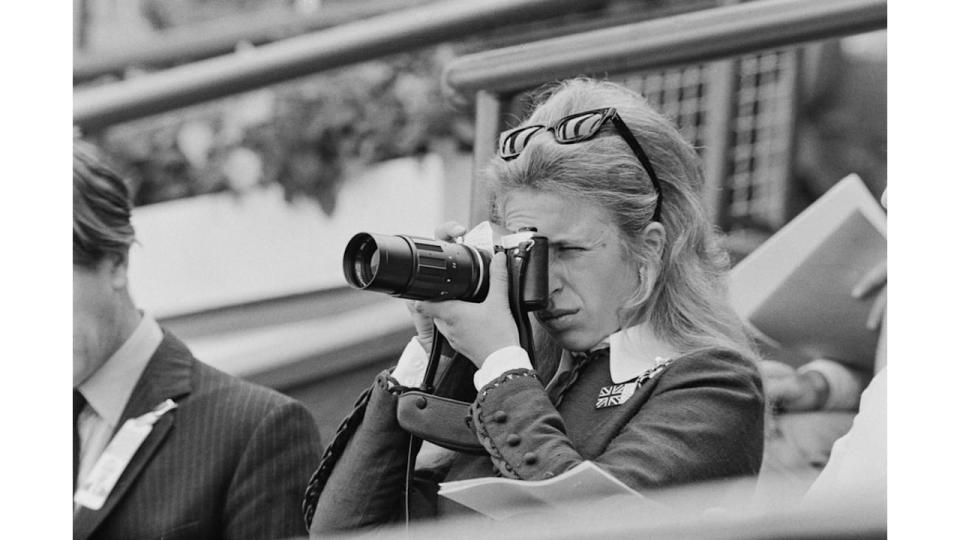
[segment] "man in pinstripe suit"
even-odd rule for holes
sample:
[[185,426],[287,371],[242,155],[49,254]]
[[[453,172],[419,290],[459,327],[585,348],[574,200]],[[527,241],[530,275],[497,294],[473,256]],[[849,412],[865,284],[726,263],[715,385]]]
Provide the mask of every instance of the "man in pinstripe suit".
[[103,163],[93,148],[78,141],[74,147],[74,220],[73,224],[74,302],[74,538],[129,538],[266,539],[304,535],[299,506],[305,482],[319,461],[320,438],[312,416],[302,405],[276,392],[224,374],[196,360],[184,344],[135,306],[127,290],[127,253],[135,237],[130,221],[131,200],[125,182]]

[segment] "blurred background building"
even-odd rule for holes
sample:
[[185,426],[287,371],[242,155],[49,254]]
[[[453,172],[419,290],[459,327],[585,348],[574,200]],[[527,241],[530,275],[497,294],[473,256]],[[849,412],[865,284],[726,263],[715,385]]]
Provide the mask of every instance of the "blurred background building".
[[[135,300],[183,338],[201,360],[300,398],[314,411],[325,441],[375,373],[391,364],[413,331],[401,302],[348,289],[342,277],[341,254],[347,239],[359,230],[431,236],[434,225],[450,219],[473,223],[482,213],[472,171],[499,126],[516,121],[528,100],[527,88],[481,90],[477,97],[457,86],[472,65],[483,66],[485,51],[702,13],[739,4],[720,0],[621,0],[513,2],[476,2],[473,10],[500,9],[457,32],[429,31],[431,8],[468,3],[414,0],[75,0],[74,82],[76,122],[82,134],[104,147],[135,183],[137,244],[130,261]],[[838,0],[809,2],[810,6],[838,5],[856,16],[819,30],[814,20],[788,45],[716,56],[689,48],[688,61],[622,69],[605,68],[593,73],[637,88],[676,123],[702,155],[709,184],[704,198],[736,262],[847,173],[858,173],[877,197],[886,185],[886,35],[885,20],[858,22],[861,12],[883,3]],[[151,110],[111,116],[98,106],[136,98],[137,84],[158,90],[214,70],[220,59],[240,66],[260,52],[296,48],[297,39],[373,32],[385,17],[418,9],[425,32],[414,31],[395,48],[370,45],[367,53],[346,52],[309,73],[261,75],[271,84],[228,85],[185,100],[174,91]],[[803,7],[797,0],[760,0],[746,4]]]

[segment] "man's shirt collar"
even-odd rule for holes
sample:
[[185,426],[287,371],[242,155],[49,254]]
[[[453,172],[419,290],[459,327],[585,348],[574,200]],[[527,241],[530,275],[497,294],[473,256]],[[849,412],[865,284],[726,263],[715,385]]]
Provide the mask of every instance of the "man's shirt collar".
[[145,312],[138,326],[125,342],[103,365],[78,387],[89,405],[97,414],[112,426],[117,425],[133,390],[151,357],[163,340],[163,333],[158,323]]

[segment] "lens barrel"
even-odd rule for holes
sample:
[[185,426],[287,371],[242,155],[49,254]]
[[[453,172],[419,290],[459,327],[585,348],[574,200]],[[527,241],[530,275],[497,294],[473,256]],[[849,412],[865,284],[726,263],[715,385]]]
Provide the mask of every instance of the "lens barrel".
[[402,298],[418,300],[447,300],[454,299],[481,303],[485,299],[489,285],[488,271],[491,257],[489,253],[467,245],[404,235],[384,235],[358,232],[348,243],[344,251],[343,264],[344,275],[350,285],[356,288],[386,293]]

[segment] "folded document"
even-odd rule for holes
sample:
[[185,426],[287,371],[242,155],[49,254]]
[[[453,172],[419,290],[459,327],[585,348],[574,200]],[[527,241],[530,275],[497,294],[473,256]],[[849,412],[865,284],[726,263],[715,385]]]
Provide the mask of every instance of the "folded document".
[[641,495],[592,462],[586,461],[558,476],[546,480],[530,481],[492,477],[440,483],[439,495],[498,520],[522,514],[545,511],[593,502],[610,497],[630,496],[639,500],[645,500]]

